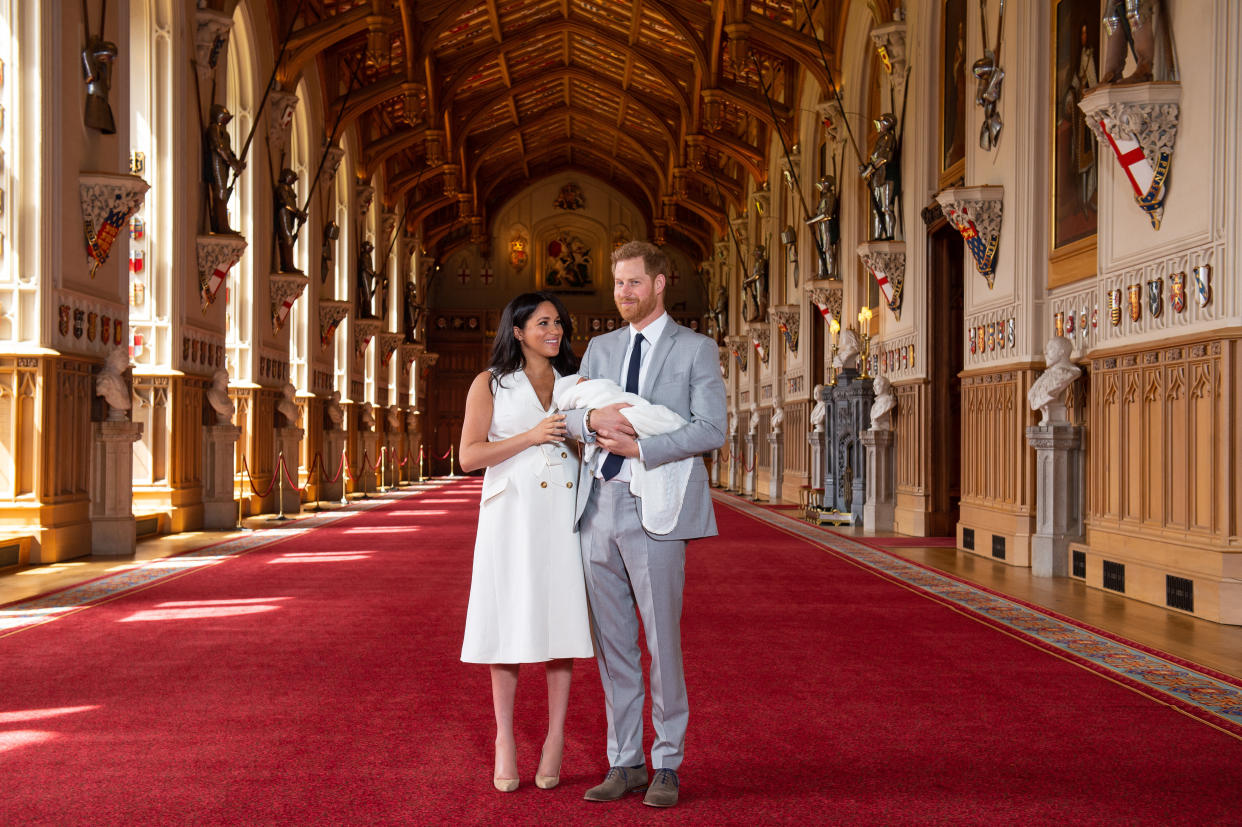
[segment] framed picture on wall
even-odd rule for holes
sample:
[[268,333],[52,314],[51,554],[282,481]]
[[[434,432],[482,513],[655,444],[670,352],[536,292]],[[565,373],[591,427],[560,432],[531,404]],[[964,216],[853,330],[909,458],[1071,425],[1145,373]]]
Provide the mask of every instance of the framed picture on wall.
[[536,252],[539,289],[567,293],[593,293],[599,281],[599,258],[601,251],[599,239],[583,229],[565,226],[542,231],[536,244]]
[[1076,0],[1055,0],[1053,7],[1052,67],[1051,160],[1051,253],[1050,284],[1061,284],[1094,274],[1097,225],[1099,151],[1094,137],[1078,104],[1099,81],[1101,3]]
[[941,186],[946,186],[963,177],[966,140],[966,107],[973,87],[968,85],[968,75],[966,62],[967,32],[966,0],[943,0],[942,11],[940,86],[941,90],[940,168]]

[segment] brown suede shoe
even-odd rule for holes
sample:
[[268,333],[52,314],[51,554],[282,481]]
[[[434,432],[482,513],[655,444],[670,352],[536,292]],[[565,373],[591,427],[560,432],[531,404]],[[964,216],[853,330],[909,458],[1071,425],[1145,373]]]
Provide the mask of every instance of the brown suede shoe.
[[667,808],[677,804],[679,791],[679,780],[675,770],[661,768],[656,770],[655,775],[644,797],[644,805]]
[[587,791],[584,796],[585,800],[602,802],[619,800],[628,793],[644,789],[648,783],[648,774],[645,764],[640,767],[623,767],[615,766],[610,768],[603,782]]

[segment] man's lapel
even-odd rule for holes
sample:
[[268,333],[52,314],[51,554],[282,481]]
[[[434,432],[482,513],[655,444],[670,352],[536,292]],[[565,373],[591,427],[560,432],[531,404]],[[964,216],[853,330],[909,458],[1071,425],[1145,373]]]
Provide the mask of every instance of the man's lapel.
[[603,338],[608,347],[604,350],[603,357],[601,361],[606,372],[603,376],[597,376],[591,378],[606,378],[615,382],[622,382],[623,363],[630,334],[628,324],[614,333],[608,335]]
[[650,358],[645,377],[640,393],[642,397],[647,397],[667,357],[675,347],[676,339],[682,328],[670,317],[667,321],[665,328],[658,341]]

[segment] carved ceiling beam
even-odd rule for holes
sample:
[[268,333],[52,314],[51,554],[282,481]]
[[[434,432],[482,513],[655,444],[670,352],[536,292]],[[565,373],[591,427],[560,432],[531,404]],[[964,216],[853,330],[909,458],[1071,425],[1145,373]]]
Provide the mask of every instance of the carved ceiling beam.
[[291,87],[296,81],[306,64],[332,45],[343,41],[367,29],[371,11],[367,6],[363,5],[303,28],[293,33],[288,44],[284,64],[277,76],[282,86]]
[[714,192],[718,184],[721,193],[726,202],[725,208],[732,205],[736,211],[740,211],[743,205],[742,187],[732,180],[726,177],[722,178],[722,174],[718,172],[714,180],[710,175],[693,170],[689,170],[687,174],[695,180],[709,192]]
[[401,15],[405,49],[405,73],[408,81],[417,81],[419,77],[420,53],[414,48],[419,42],[418,34],[421,26],[415,13],[415,0],[399,0],[399,7]]
[[492,29],[493,38],[497,44],[503,41],[503,37],[496,0],[487,0],[486,5],[488,18]]
[[[626,182],[643,197],[635,198],[633,192],[627,192],[623,184],[620,188],[641,206],[644,199],[650,216],[654,216],[659,202],[655,192],[651,190],[645,181],[636,175],[626,165],[621,165],[620,170],[624,175],[611,177],[601,174],[600,170],[580,165],[570,165],[574,169],[607,180]],[[489,180],[480,193],[481,202],[489,203],[494,192],[501,187],[514,181],[514,175],[501,175]],[[599,161],[602,167],[606,167],[616,160],[593,147],[584,145],[579,147],[579,153]],[[546,157],[560,151],[560,146],[552,146],[532,155],[528,160],[534,164]],[[530,176],[523,179],[529,182]]]
[[727,216],[717,208],[709,205],[705,205],[693,199],[687,198],[679,198],[675,201],[685,208],[697,214],[708,222],[717,235],[723,236],[728,232]]
[[653,154],[643,143],[605,119],[588,112],[562,108],[558,108],[544,113],[536,118],[523,123],[521,127],[506,130],[495,137],[475,154],[475,165],[481,167],[485,159],[501,146],[510,136],[541,127],[550,123],[555,124],[564,119],[569,129],[572,118],[578,118],[599,128],[625,141],[638,154],[644,158],[660,180],[661,189],[666,188],[667,182],[663,172],[664,163]]
[[641,47],[628,45],[624,39],[615,37],[606,31],[593,29],[590,25],[575,21],[563,21],[532,25],[515,31],[499,46],[489,44],[473,47],[455,55],[449,81],[444,84],[443,99],[447,104],[453,101],[464,83],[478,71],[479,65],[495,54],[506,55],[510,49],[527,46],[533,38],[554,36],[565,32],[586,35],[602,44],[611,46],[619,53],[631,55],[641,61],[644,69],[662,80],[666,88],[664,93],[678,105],[683,117],[688,117],[694,102],[683,91],[677,80],[685,71],[699,71],[697,66],[670,64],[668,58]]
[[643,5],[642,0],[634,0],[632,5],[631,24],[628,36],[630,46],[637,44],[641,33],[641,25]]
[[[370,85],[355,90],[341,118],[338,134],[343,134],[355,120],[371,109],[403,93],[404,79],[399,75],[391,75]],[[338,112],[345,101],[345,94],[332,101],[329,111]],[[327,120],[335,120],[334,116]]]
[[[805,71],[814,77],[822,90],[830,90],[829,77],[824,67],[816,39],[806,34],[774,22],[763,16],[751,13],[747,17],[747,21],[750,25],[752,40],[766,47],[775,54],[782,55],[792,59]],[[825,46],[825,53],[831,60],[833,56]]]
[[365,160],[365,177],[369,181],[385,161],[390,157],[422,141],[428,128],[424,125],[420,127],[399,129],[379,140],[368,145]]
[[660,114],[640,97],[627,92],[619,86],[583,69],[568,67],[552,71],[520,83],[509,89],[493,95],[480,103],[466,119],[459,130],[463,141],[466,136],[472,133],[495,105],[503,101],[505,97],[511,95],[515,97],[543,86],[551,81],[559,79],[565,82],[565,96],[568,105],[568,79],[578,79],[604,89],[618,93],[623,99],[627,94],[634,104],[661,126],[668,143],[670,154],[677,145],[678,139],[668,122],[667,117]]

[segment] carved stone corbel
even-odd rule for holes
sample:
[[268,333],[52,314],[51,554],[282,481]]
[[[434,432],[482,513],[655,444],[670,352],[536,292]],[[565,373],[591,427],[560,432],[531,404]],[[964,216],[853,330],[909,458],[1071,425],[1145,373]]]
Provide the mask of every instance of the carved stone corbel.
[[426,352],[425,346],[421,344],[407,344],[400,345],[400,350],[403,369],[408,371],[416,360],[423,358]]
[[360,215],[365,214],[371,205],[375,194],[375,188],[367,184],[356,184],[355,189],[355,196],[358,203],[358,210]]
[[225,51],[233,23],[232,17],[215,10],[200,7],[196,9],[196,27],[195,45],[196,53],[195,66],[198,76],[200,89],[210,89],[212,79],[220,57]]
[[[904,21],[894,21],[871,29],[870,35],[878,54],[888,73],[894,101],[899,108],[904,98],[907,75],[906,35],[907,26]],[[892,113],[900,117],[899,111]]]
[[273,158],[281,159],[282,164],[291,141],[292,121],[298,100],[297,95],[281,90],[270,92],[268,100],[268,139]]
[[769,323],[765,321],[757,324],[753,324],[748,327],[749,338],[762,364],[767,365],[770,359],[770,340],[771,328]]
[[993,288],[996,262],[1003,216],[1003,186],[978,186],[950,188],[937,194],[936,199],[947,218],[961,234],[979,273],[986,279],[989,289]]
[[319,193],[328,192],[333,182],[344,156],[344,149],[338,146],[330,146],[325,152],[325,159],[323,168],[320,173],[318,188]]
[[360,319],[354,318],[351,327],[353,334],[355,356],[361,358],[365,353],[372,339],[382,329],[382,321],[378,319]]
[[725,339],[726,345],[730,350],[733,356],[737,361],[740,370],[744,372],[748,370],[748,355],[750,350],[753,346],[748,336],[727,336]]
[[228,272],[240,259],[247,246],[246,239],[239,234],[199,235],[196,240],[196,250],[200,289],[200,307],[204,313],[213,302],[220,288],[224,283]]
[[1153,82],[1140,84],[1100,86],[1091,91],[1078,103],[1103,152],[1110,151],[1117,160],[1132,188],[1136,203],[1147,215],[1154,230],[1160,228],[1180,114],[1180,83]]
[[87,263],[92,279],[98,267],[107,261],[115,239],[128,227],[130,218],[142,206],[149,184],[136,175],[103,173],[83,173],[79,176],[81,208],[87,244]]
[[327,299],[320,299],[318,309],[319,327],[321,338],[321,349],[326,348],[333,339],[340,322],[348,315],[352,305],[350,301]]
[[879,286],[881,294],[896,320],[900,320],[906,262],[905,243],[894,241],[864,242],[858,246],[857,252],[864,265],[874,276]]
[[776,322],[778,331],[782,334],[787,347],[792,354],[797,354],[798,348],[801,313],[801,308],[796,305],[781,305],[772,309],[772,318]]
[[381,366],[386,368],[393,354],[403,342],[404,335],[400,333],[388,332],[383,332],[379,334],[379,346]]
[[842,320],[843,294],[843,287],[839,285],[826,287],[811,283],[806,286],[805,293],[810,300],[818,309],[827,324],[833,318],[840,324]]
[[294,302],[301,296],[309,282],[309,278],[305,274],[285,273],[270,274],[269,287],[271,306],[273,333],[279,333],[282,328]]

